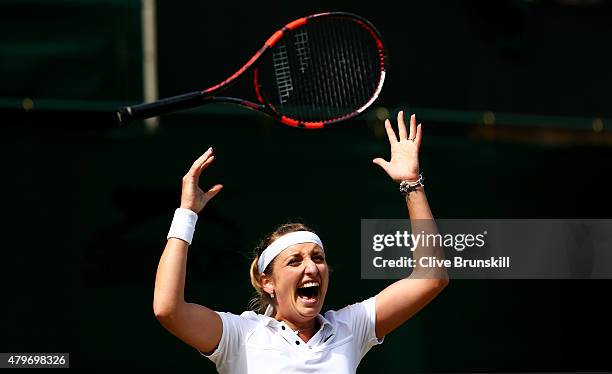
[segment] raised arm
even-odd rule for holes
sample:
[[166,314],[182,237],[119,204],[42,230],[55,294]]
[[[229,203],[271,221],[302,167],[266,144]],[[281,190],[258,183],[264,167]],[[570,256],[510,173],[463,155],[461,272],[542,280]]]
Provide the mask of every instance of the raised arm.
[[[184,296],[187,256],[189,244],[181,239],[171,237],[168,240],[158,266],[155,284],[153,308],[155,315],[162,325],[173,334],[188,344],[205,353],[212,352],[220,341],[222,330],[222,323],[218,314],[203,306],[185,302]],[[213,162],[214,158],[212,148],[210,148],[196,160],[182,180],[182,191],[180,208],[186,209],[185,214],[199,213],[204,207],[221,189],[222,185],[216,185],[206,192],[199,188],[199,178],[203,170]]]
[[[401,325],[431,301],[449,283],[445,267],[439,268],[425,269],[418,267],[420,256],[435,256],[439,259],[443,259],[443,252],[441,248],[417,248],[413,252],[413,257],[417,265],[410,277],[399,280],[389,286],[379,293],[376,298],[376,338],[381,338]],[[386,120],[385,125],[391,148],[391,162],[378,158],[372,161],[382,167],[389,176],[398,184],[402,181],[417,181],[419,174],[419,164],[418,155],[422,138],[422,129],[420,123],[417,127],[415,115],[411,115],[409,132],[407,131],[402,110],[397,117],[399,140],[397,138],[390,121]],[[437,234],[437,229],[423,187],[419,186],[405,196],[413,233],[419,233],[423,231],[427,234]]]

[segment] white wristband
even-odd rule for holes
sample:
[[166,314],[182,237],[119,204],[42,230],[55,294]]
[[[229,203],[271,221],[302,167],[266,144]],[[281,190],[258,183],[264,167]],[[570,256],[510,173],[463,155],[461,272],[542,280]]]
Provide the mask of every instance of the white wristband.
[[198,217],[196,213],[191,210],[182,208],[177,208],[175,212],[173,220],[169,231],[166,239],[177,238],[182,240],[186,242],[190,245],[192,241],[196,224]]

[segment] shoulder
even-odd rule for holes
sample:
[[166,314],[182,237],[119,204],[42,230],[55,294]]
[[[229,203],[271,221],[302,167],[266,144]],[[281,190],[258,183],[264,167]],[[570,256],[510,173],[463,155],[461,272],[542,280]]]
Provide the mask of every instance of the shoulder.
[[250,311],[245,311],[239,315],[229,312],[216,311],[222,321],[222,332],[219,344],[212,354],[203,354],[218,365],[223,362],[229,357],[239,354],[244,348],[245,342],[252,336],[255,331],[259,330],[268,323],[269,317]]
[[324,313],[324,317],[331,322],[342,322],[351,324],[353,322],[357,319],[359,320],[364,318],[369,319],[375,315],[375,296],[365,300],[351,304],[338,310],[330,310]]
[[240,315],[236,315],[229,313],[225,313],[221,316],[225,329],[227,326],[228,336],[232,330],[239,330],[239,338],[234,340],[244,348],[247,346],[266,346],[275,345],[279,337],[276,328],[279,322],[268,316],[250,311],[246,311]]
[[349,331],[355,338],[359,345],[363,348],[362,355],[372,346],[376,344],[380,344],[382,340],[378,341],[375,336],[376,316],[376,296],[347,306],[336,311],[332,310],[326,312],[324,316],[331,324],[335,326],[340,335],[344,331]]
[[249,310],[250,311],[245,311],[240,314],[240,317],[250,321],[257,322],[266,322],[266,321],[271,318],[262,314],[259,314],[253,311]]
[[269,317],[256,313],[252,311],[247,311],[243,312],[239,315],[229,312],[223,312],[217,311],[216,313],[221,317],[224,327],[230,328],[249,329],[255,329],[258,325],[266,323]]

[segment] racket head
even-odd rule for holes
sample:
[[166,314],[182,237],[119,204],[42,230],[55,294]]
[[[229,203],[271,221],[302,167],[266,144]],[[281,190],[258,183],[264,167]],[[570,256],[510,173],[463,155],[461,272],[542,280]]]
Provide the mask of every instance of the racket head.
[[373,104],[380,94],[385,80],[388,67],[388,54],[379,31],[367,20],[357,15],[343,12],[330,12],[312,15],[293,21],[274,34],[266,43],[267,48],[254,70],[254,85],[259,102],[268,109],[268,113],[283,123],[291,126],[312,129],[319,129],[357,116]]

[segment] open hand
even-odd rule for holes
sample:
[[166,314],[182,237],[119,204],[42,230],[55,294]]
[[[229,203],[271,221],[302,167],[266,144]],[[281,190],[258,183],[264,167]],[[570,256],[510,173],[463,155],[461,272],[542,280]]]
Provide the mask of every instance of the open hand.
[[382,167],[385,171],[395,182],[399,183],[404,180],[411,181],[416,181],[419,176],[419,165],[418,154],[422,139],[421,124],[417,125],[414,113],[410,118],[410,128],[408,133],[404,120],[404,114],[401,110],[397,116],[399,139],[396,136],[389,119],[385,120],[385,127],[391,147],[391,159],[389,162],[381,158],[374,159],[373,163]]
[[204,207],[223,187],[221,184],[216,184],[205,193],[199,186],[199,178],[203,170],[211,164],[214,160],[213,150],[211,146],[205,153],[196,160],[182,180],[181,208],[189,209],[198,214]]

